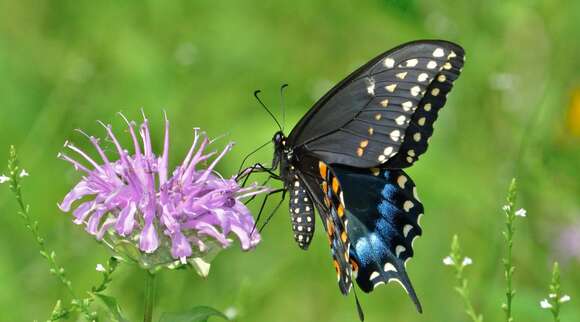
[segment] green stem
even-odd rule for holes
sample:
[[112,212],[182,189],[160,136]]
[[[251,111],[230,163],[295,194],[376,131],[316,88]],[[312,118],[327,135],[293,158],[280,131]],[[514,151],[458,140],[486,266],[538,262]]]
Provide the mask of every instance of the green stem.
[[514,177],[511,182],[508,190],[507,203],[505,211],[506,221],[506,229],[503,233],[506,244],[506,254],[503,260],[504,268],[504,272],[506,283],[506,300],[503,304],[502,307],[505,312],[506,322],[514,322],[514,319],[512,315],[512,304],[515,293],[512,282],[514,272],[515,268],[513,264],[513,242],[515,231],[514,221],[516,220],[515,209],[517,193],[516,179]]
[[143,322],[152,322],[153,311],[155,296],[155,279],[156,275],[148,271],[146,279],[145,299],[144,318]]

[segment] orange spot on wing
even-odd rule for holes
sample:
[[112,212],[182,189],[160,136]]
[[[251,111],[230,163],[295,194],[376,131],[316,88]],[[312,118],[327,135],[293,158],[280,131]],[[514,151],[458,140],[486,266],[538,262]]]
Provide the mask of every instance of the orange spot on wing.
[[352,267],[353,272],[354,271],[358,271],[359,267],[355,260],[351,259],[350,258],[350,263]]
[[326,177],[327,171],[327,167],[325,163],[321,161],[319,161],[319,167],[320,175],[324,180]]
[[322,185],[322,189],[325,194],[327,194],[328,190],[328,185],[326,181],[323,181]]
[[341,274],[340,273],[340,267],[338,261],[334,259],[333,262],[337,275]]
[[332,182],[332,188],[335,193],[338,193],[339,185],[338,181],[336,177],[333,177]]
[[324,202],[326,207],[329,208],[330,208],[330,199],[326,196],[325,195]]
[[328,218],[326,221],[327,228],[327,232],[329,236],[333,236],[334,235],[334,231],[335,229],[333,224]]
[[347,235],[345,231],[343,231],[341,235],[341,240],[344,242],[342,243],[346,243],[347,239]]
[[337,212],[340,218],[341,216],[341,219],[344,215],[344,208],[342,204],[339,204],[338,209],[337,207]]

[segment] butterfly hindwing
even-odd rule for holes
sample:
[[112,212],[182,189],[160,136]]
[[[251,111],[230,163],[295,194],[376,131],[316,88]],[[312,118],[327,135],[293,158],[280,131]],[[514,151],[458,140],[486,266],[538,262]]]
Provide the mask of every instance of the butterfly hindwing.
[[385,164],[398,155],[397,160],[391,162],[392,167],[406,167],[413,163],[419,155],[426,150],[428,137],[432,135],[432,126],[438,111],[445,102],[445,96],[451,89],[452,82],[458,77],[463,63],[464,52],[462,48],[452,43],[444,41],[419,41],[406,44],[380,55],[356,71],[339,84],[320,100],[314,106],[298,124],[289,136],[289,142],[295,149],[313,153],[329,164],[340,164],[358,167],[371,167]]
[[320,188],[323,193],[323,205],[318,209],[327,234],[333,258],[333,264],[336,270],[339,287],[343,294],[348,294],[352,286],[352,268],[350,262],[350,243],[347,231],[347,224],[341,186],[337,178],[331,170],[324,162],[319,161],[319,173],[321,180]]
[[420,312],[421,307],[406,272],[405,264],[413,255],[413,241],[423,233],[419,223],[420,218],[423,214],[423,207],[417,196],[416,189],[411,179],[401,170],[373,169],[359,169],[338,165],[332,167],[341,184],[348,223],[348,236],[350,243],[350,253],[353,269],[356,273],[356,282],[364,292],[371,292],[376,286],[394,281],[399,282],[407,292]]

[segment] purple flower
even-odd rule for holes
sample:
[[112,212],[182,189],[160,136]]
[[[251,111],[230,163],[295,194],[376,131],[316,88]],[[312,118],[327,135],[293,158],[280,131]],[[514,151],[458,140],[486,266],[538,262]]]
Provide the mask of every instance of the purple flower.
[[[177,259],[182,264],[199,262],[200,258],[215,255],[216,250],[227,247],[233,242],[228,236],[233,235],[239,239],[243,250],[250,250],[260,242],[260,235],[254,229],[254,220],[249,211],[240,200],[267,191],[267,188],[254,185],[243,188],[233,178],[227,179],[220,176],[214,169],[216,165],[232,147],[232,142],[219,153],[215,151],[206,154],[205,150],[212,142],[195,128],[193,143],[183,162],[170,174],[168,170],[169,142],[169,122],[165,117],[165,134],[162,154],[158,156],[152,150],[148,121],[145,116],[142,124],[138,127],[121,115],[127,124],[133,144],[133,154],[121,146],[110,125],[104,125],[108,138],[113,144],[119,160],[112,160],[106,155],[97,138],[87,136],[101,159],[97,161],[68,141],[64,146],[80,155],[87,166],[62,153],[58,157],[71,163],[78,170],[84,172],[83,178],[64,198],[58,207],[65,212],[73,211],[74,223],[85,225],[86,231],[116,250],[128,255],[147,268],[174,263]],[[199,165],[210,163],[205,169]]]

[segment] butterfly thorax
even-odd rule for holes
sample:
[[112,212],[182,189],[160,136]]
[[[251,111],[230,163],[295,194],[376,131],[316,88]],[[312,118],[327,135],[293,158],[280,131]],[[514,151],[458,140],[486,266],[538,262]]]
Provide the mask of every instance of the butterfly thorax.
[[285,188],[288,189],[291,182],[290,166],[293,154],[291,148],[287,146],[287,139],[281,130],[275,133],[275,134],[272,140],[274,144],[275,151],[274,152],[274,157],[272,163],[273,169],[279,169],[281,178],[284,183]]

